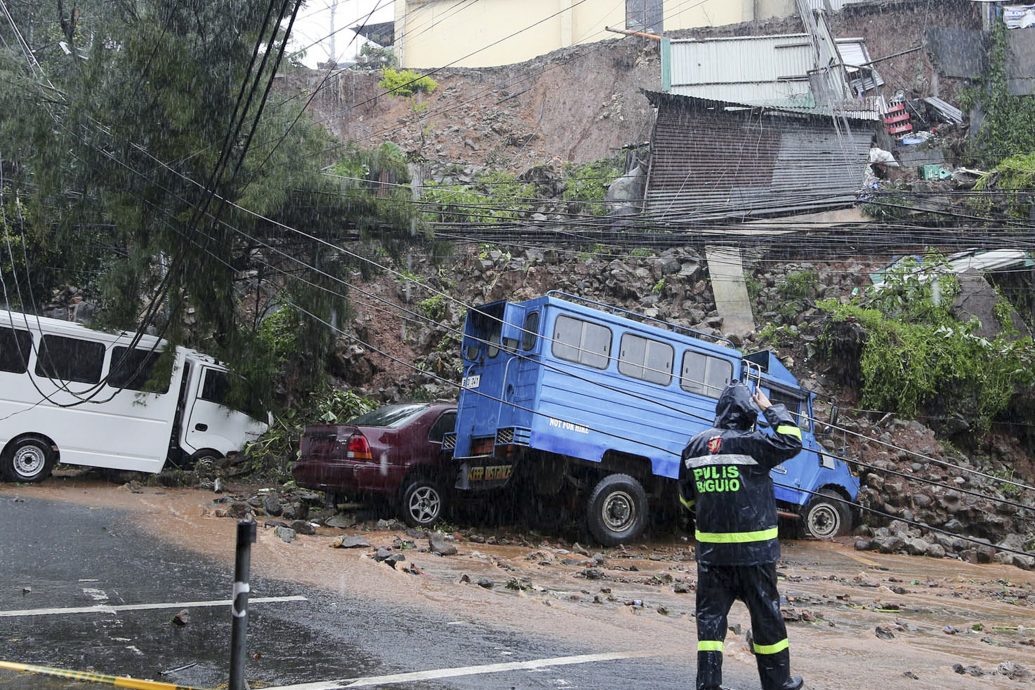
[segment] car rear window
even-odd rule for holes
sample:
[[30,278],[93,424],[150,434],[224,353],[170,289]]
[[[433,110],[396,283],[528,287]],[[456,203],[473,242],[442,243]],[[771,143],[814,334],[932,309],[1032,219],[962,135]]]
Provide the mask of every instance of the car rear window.
[[393,428],[400,427],[429,408],[428,404],[397,404],[385,406],[371,412],[355,417],[346,423],[357,426],[388,427]]

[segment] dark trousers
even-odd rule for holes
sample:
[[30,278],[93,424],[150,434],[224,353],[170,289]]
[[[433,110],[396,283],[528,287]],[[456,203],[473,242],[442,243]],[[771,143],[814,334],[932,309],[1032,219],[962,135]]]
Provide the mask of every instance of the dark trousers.
[[753,642],[753,649],[763,690],[778,690],[791,678],[786,628],[780,610],[775,563],[747,566],[730,566],[712,565],[698,562],[698,578],[696,595],[698,646],[697,690],[719,690],[722,679],[722,651],[727,629],[727,615],[735,599],[743,601],[749,609]]

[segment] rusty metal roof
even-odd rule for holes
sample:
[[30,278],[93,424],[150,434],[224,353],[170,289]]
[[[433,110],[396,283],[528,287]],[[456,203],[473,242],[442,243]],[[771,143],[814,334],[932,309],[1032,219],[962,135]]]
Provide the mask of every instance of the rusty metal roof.
[[820,115],[813,111],[761,107],[653,92],[644,93],[658,109],[653,135],[644,210],[648,218],[660,226],[793,214],[853,205],[863,185],[875,123],[852,117]]

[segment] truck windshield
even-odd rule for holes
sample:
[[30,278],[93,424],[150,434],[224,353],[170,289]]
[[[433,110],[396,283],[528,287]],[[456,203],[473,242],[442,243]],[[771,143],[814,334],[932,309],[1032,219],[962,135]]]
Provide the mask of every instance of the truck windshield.
[[371,412],[361,415],[349,420],[348,424],[356,426],[385,427],[394,428],[404,425],[408,420],[430,407],[426,404],[397,404],[385,406]]

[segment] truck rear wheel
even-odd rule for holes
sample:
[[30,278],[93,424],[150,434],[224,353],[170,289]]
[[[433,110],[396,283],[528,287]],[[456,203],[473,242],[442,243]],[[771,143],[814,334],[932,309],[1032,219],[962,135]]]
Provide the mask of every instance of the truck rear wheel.
[[647,524],[648,503],[646,493],[639,481],[627,474],[612,474],[606,476],[596,484],[586,503],[587,526],[591,534],[602,546],[614,546],[630,542],[641,536]]

